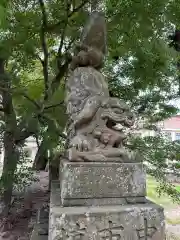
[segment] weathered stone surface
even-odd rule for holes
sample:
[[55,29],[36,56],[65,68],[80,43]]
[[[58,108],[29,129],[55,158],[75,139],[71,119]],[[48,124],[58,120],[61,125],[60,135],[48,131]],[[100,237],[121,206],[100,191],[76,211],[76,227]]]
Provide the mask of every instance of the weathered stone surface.
[[49,206],[45,206],[45,205],[41,207],[43,208],[38,209],[37,218],[37,220],[35,224],[31,235],[30,240],[47,240],[48,238],[49,221]]
[[50,218],[49,240],[94,240],[121,240],[119,239],[128,240],[165,240],[164,231],[164,226],[165,228],[163,209],[155,204],[144,204],[140,205],[120,206],[83,207],[68,207],[63,208],[51,207]]
[[132,203],[144,203],[148,200],[144,197],[134,197],[124,198],[126,197],[119,198],[115,198],[116,197],[112,198],[101,198],[83,199],[64,199],[63,201],[63,205],[64,207],[71,206],[93,206],[116,205],[124,205]]
[[[81,43],[74,56],[70,67],[71,71],[66,85],[67,89],[66,103],[68,116],[66,149],[64,159],[60,165],[60,183],[52,186],[50,210],[49,240],[158,240],[162,240],[165,238],[164,233],[164,216],[162,208],[146,201],[145,175],[142,164],[142,160],[127,149],[125,143],[127,136],[125,129],[132,126],[134,122],[134,116],[127,104],[118,98],[110,97],[107,82],[100,70],[103,65],[106,46],[106,29],[105,18],[100,14],[96,12],[91,15],[89,22],[85,28],[81,37]],[[122,125],[120,129],[116,126]]]
[[[72,59],[71,66],[71,71],[68,78],[66,86],[66,100],[68,120],[67,128],[68,136],[66,144],[67,148],[67,157],[70,161],[93,162],[97,161],[132,162],[136,161],[132,158],[128,159],[129,155],[124,146],[124,141],[127,137],[123,130],[124,127],[131,127],[134,122],[134,116],[129,107],[124,101],[114,97],[110,97],[109,94],[108,84],[104,76],[100,71],[104,61],[104,57],[106,46],[106,28],[105,17],[101,14],[97,12],[93,12],[91,15],[87,24],[83,31],[81,38],[81,43]],[[116,128],[120,123],[123,128]]]
[[93,47],[96,49],[98,49],[104,54],[105,54],[107,49],[106,38],[106,33],[107,33],[106,29],[106,25],[105,18],[103,14],[95,11],[91,16],[87,24],[84,28],[81,37],[81,42],[85,45]]
[[93,163],[82,163],[68,162],[62,161],[60,168],[60,175],[61,195],[62,205],[65,199],[81,199],[104,198],[111,198],[134,197],[142,197],[146,195],[145,174],[141,163],[136,163],[132,164],[128,163],[106,163],[108,162],[100,163],[95,162]]
[[[146,203],[147,201],[148,200],[144,197],[129,197],[127,198],[123,197],[117,198],[113,197],[115,198],[98,198],[80,199],[64,199],[63,204],[64,207],[71,206],[95,206],[114,205],[123,205],[139,203]],[[51,205],[54,206],[62,206],[61,199],[61,194],[59,181],[52,181],[51,194]]]

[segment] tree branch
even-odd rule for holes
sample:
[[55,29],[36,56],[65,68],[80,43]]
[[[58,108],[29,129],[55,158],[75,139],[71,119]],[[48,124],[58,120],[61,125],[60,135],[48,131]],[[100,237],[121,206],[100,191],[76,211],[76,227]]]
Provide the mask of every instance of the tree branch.
[[44,62],[38,54],[35,54],[35,58],[36,56],[37,58],[40,62],[43,67],[44,67]]
[[[70,9],[72,1],[72,0],[67,5],[67,12],[66,19],[64,23],[64,26],[63,31],[61,35],[61,39],[60,44],[58,50],[57,57],[57,64],[58,70],[59,70],[57,74],[53,80],[51,85],[52,93],[52,95],[59,86],[61,78],[63,77],[66,71],[71,60],[71,57],[68,56],[68,54],[65,55],[67,56],[67,58],[64,64],[62,64],[62,48],[64,43],[65,35],[68,24]],[[74,42],[69,41],[71,42],[67,45],[70,46],[70,43]],[[66,53],[68,52],[67,51],[67,48],[65,48]]]
[[26,93],[22,92],[22,94],[21,95],[32,103],[39,109],[41,109],[40,105],[33,99],[29,97]]
[[15,143],[18,144],[22,142],[27,138],[34,134],[37,134],[38,126],[38,121],[37,116],[32,117],[31,119],[28,123],[23,119],[18,125],[17,130],[18,128],[15,138]]
[[36,131],[33,130],[35,129],[30,130],[32,129],[27,129],[24,131],[20,132],[20,134],[16,137],[15,142],[16,144],[20,144],[21,143],[29,137],[33,135]]
[[63,100],[62,102],[49,106],[47,106],[43,109],[46,110],[52,108],[58,107],[59,106],[65,103],[64,102]]
[[40,146],[38,139],[38,136],[39,135],[35,134],[34,135],[38,149]]
[[69,4],[67,4],[66,17],[65,21],[64,22],[63,33],[62,31],[61,38],[60,45],[59,45],[57,57],[59,57],[60,58],[63,45],[65,36],[66,30],[68,23],[69,18],[68,20],[69,16],[68,18],[70,9],[72,1],[73,0],[71,0]]
[[[53,94],[55,90],[59,87],[60,81],[67,71],[68,70],[68,66],[72,59],[72,57],[68,52],[72,44],[75,40],[73,37],[70,42],[69,41],[67,48],[65,45],[65,51],[66,51],[65,55],[66,57],[65,62],[63,65],[62,62],[57,60],[58,68],[58,72],[52,82],[51,89],[52,87],[52,92]],[[57,59],[60,58],[60,55],[57,55]]]
[[47,44],[46,40],[47,22],[47,15],[44,2],[43,0],[39,0],[39,2],[42,14],[42,23],[40,36],[42,47],[42,48],[44,55],[44,60],[40,61],[42,62],[43,69],[44,81],[45,87],[45,91],[44,100],[47,100],[49,96],[49,84],[48,67],[48,57],[49,57]]
[[[44,125],[46,126],[48,124],[46,123],[53,120],[48,117],[43,115],[41,115],[39,119],[39,123],[40,122]],[[61,133],[57,127],[56,130],[56,134],[65,139],[67,137],[62,131]]]
[[[15,139],[16,144],[18,144],[22,142],[29,137],[34,134],[37,134],[38,128],[38,120],[41,124],[46,125],[45,120],[49,121],[50,119],[46,116],[44,116],[43,112],[39,108],[40,112],[36,112],[38,113],[33,117],[31,119],[28,123],[28,124],[23,120],[18,126],[18,130]],[[48,109],[59,106],[64,103],[63,102],[63,101],[57,104],[45,107],[43,110]],[[57,130],[57,134],[63,138],[65,138],[65,135]]]
[[6,92],[11,90],[9,88],[1,87],[0,85],[0,91]]
[[66,53],[67,52],[68,52],[71,46],[75,41],[75,38],[72,38],[71,41],[70,40],[67,46],[65,46]]
[[52,88],[51,86],[52,90],[52,94],[57,90],[60,84],[60,80],[61,80],[68,69],[68,66],[71,61],[71,59],[67,59],[65,63],[61,66],[60,65],[59,70],[57,74],[54,78],[52,82]]
[[[72,11],[68,14],[68,18],[70,18],[77,12],[86,5],[89,1],[90,0],[84,0],[80,5],[73,9],[73,11]],[[49,31],[53,31],[54,29],[58,27],[66,21],[66,19],[62,20],[55,24],[50,26],[48,26],[47,30]]]
[[23,90],[14,88],[15,89],[11,88],[5,88],[0,86],[0,91],[6,92],[13,93],[13,92],[17,94],[17,93],[21,95],[32,103],[39,109],[42,107],[33,99],[25,93],[25,89],[23,92]]
[[5,112],[5,109],[1,107],[0,108],[0,112]]

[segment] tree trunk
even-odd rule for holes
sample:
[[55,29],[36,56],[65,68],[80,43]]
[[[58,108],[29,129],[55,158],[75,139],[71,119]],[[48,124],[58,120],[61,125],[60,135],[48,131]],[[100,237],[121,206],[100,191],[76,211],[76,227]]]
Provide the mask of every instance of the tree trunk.
[[0,86],[2,87],[1,91],[2,99],[2,105],[4,112],[4,121],[5,125],[4,140],[4,163],[3,170],[1,178],[1,182],[3,187],[3,191],[2,195],[1,195],[4,207],[2,215],[6,216],[8,214],[11,203],[11,199],[12,195],[14,179],[14,175],[17,165],[19,158],[19,152],[17,147],[15,143],[15,138],[17,129],[17,125],[16,116],[13,106],[12,100],[12,96],[10,90],[11,85],[11,81],[9,77],[5,74],[4,60],[0,59]]
[[47,146],[45,140],[43,139],[40,145],[36,154],[35,159],[33,164],[33,168],[39,171],[40,170],[45,170],[48,160],[48,153],[47,149],[48,151]]
[[1,180],[3,184],[3,193],[2,195],[3,207],[4,205],[2,214],[3,216],[7,216],[9,212],[9,210],[11,206],[11,201],[13,189],[14,179],[14,175],[17,165],[19,158],[19,152],[17,148],[11,144],[8,143],[10,143],[10,139],[7,135],[7,139],[6,136],[4,142],[5,147],[4,158],[3,172],[2,173]]
[[91,0],[90,2],[91,12],[99,10],[98,9],[99,5],[101,1],[97,0]]

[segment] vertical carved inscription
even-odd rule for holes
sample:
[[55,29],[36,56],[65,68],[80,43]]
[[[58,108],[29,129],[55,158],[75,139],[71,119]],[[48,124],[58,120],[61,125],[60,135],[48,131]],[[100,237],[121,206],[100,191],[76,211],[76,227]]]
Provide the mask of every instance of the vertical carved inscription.
[[124,227],[123,226],[113,227],[113,225],[111,221],[109,221],[109,228],[105,229],[102,230],[98,232],[99,236],[101,240],[120,240],[121,238],[121,234],[124,229]]
[[151,240],[153,236],[157,230],[158,229],[154,226],[148,226],[148,222],[147,218],[144,218],[144,228],[140,229],[137,230],[137,233],[139,240]]
[[61,230],[62,230],[62,238],[61,236],[60,240],[83,240],[87,239],[87,233],[86,228],[83,227],[82,229],[79,224],[80,223],[76,223],[75,226],[75,228],[71,230],[67,229],[66,231],[63,227]]

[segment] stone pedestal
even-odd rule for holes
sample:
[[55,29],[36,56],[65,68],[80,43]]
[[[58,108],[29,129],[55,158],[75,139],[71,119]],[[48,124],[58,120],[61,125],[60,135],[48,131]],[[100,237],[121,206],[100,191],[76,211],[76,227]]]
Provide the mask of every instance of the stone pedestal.
[[164,217],[162,208],[154,204],[145,204],[131,205],[121,206],[117,205],[113,206],[89,207],[55,207],[55,206],[51,208],[50,219],[51,224],[49,234],[49,239],[56,240],[121,240],[119,239],[128,240],[161,240],[165,239],[164,232]]
[[102,163],[78,163],[62,161],[60,168],[60,181],[53,182],[51,194],[50,219],[49,234],[49,240],[122,240],[161,240],[165,239],[164,232],[164,217],[163,208],[146,200],[145,174],[143,168],[142,163],[110,163],[106,162]]
[[124,204],[128,202],[144,202],[146,193],[146,185],[145,174],[143,168],[142,163],[115,163],[99,162],[101,163],[93,162],[86,163],[66,162],[62,162],[60,166],[60,178],[61,198],[61,202],[63,206],[80,206],[103,205]]

